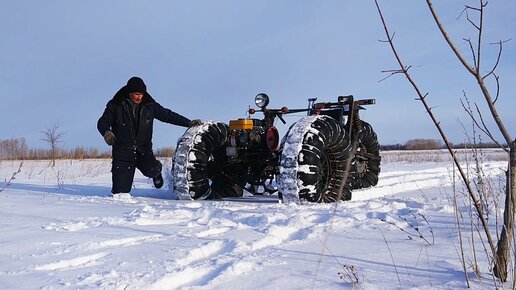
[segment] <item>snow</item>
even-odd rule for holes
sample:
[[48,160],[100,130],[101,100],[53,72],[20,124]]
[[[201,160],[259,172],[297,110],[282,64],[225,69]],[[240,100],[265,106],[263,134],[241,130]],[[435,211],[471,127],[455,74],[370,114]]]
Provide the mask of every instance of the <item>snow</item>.
[[[110,160],[61,160],[51,169],[48,161],[24,161],[20,172],[9,186],[5,183],[20,166],[20,161],[0,161],[0,168],[0,204],[0,289],[352,289],[355,276],[358,282],[357,289],[467,289],[458,253],[459,249],[453,206],[449,202],[453,184],[452,164],[448,161],[417,163],[393,161],[383,163],[378,187],[353,192],[353,201],[336,204],[279,204],[276,196],[253,196],[215,201],[177,200],[177,194],[167,189],[172,178],[169,173],[161,190],[153,188],[152,181],[137,171],[130,203],[111,198]],[[489,276],[490,266],[478,243],[477,257],[481,273],[480,281],[468,266],[473,289],[494,289],[493,281]],[[503,161],[487,161],[484,167],[495,183],[508,165]],[[415,226],[424,238],[410,237],[399,228],[413,234]],[[170,171],[171,159],[164,159],[165,170]],[[468,262],[472,259],[471,250],[467,250]],[[471,232],[465,232],[463,236],[471,236]]]

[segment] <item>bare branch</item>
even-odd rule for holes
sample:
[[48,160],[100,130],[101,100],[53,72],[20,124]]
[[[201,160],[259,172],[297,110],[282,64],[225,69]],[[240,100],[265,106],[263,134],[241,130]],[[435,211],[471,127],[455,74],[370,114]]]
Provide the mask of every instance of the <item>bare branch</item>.
[[380,42],[384,43],[388,43],[389,41],[393,41],[394,37],[396,33],[394,31],[392,35],[388,35],[387,37],[389,38],[386,40],[377,40]]
[[451,40],[451,39],[445,30],[434,9],[431,0],[427,0],[427,4],[434,19],[445,40],[463,65],[471,74],[476,74],[476,73],[475,69],[470,66],[464,58],[460,52]]
[[501,145],[493,136],[484,121],[483,117],[477,104],[475,102],[475,106],[481,122],[482,126],[479,123],[472,110],[468,99],[465,92],[463,92],[464,98],[466,99],[467,105],[467,107],[464,103],[462,99],[460,101],[463,108],[470,117],[476,127],[489,137],[493,143],[497,144],[498,146],[507,152],[508,152],[508,149]]
[[[432,235],[432,239],[433,241],[431,242],[422,234],[418,226],[416,226],[409,221],[406,217],[398,216],[401,219],[415,232],[411,232],[393,222],[388,220],[384,218],[380,218],[381,221],[391,225],[395,227],[404,233],[408,236],[408,238],[412,240],[413,237],[422,239],[424,241],[429,245],[430,245],[434,244],[434,240],[435,240],[431,227],[425,217],[425,220],[429,226],[430,227],[430,231]],[[412,216],[416,217],[414,214]],[[421,214],[418,215],[422,216]]]
[[[467,38],[469,39],[463,38],[464,41],[468,42],[471,52],[473,59],[473,63],[477,64],[476,58],[476,54],[473,47],[471,40],[471,39]],[[477,67],[474,68],[478,71],[480,69]]]
[[481,51],[481,47],[483,28],[483,21],[484,9],[485,5],[483,4],[483,0],[480,0],[480,11],[478,31],[477,51],[477,64],[476,62],[477,69],[477,73],[480,74],[480,69]]
[[[470,19],[469,14],[470,13],[466,13],[468,22],[478,30],[480,30],[480,27]],[[466,6],[466,9],[473,9],[472,7]],[[479,9],[474,9],[477,10]]]
[[[483,17],[483,8],[478,8],[466,5],[465,8],[467,21],[478,31],[478,35],[477,50],[475,54],[472,43],[470,39],[465,39],[469,44],[473,57],[473,62],[475,66],[477,73],[480,69],[480,58],[481,40]],[[479,19],[478,24],[473,21],[470,17],[469,13],[468,12],[469,10],[473,10],[477,12],[479,12],[480,16]],[[480,6],[483,7],[482,2],[482,0],[481,1]]]
[[496,93],[495,98],[493,102],[493,105],[495,105],[498,99],[500,91],[499,75],[498,77],[497,75],[493,73],[494,77],[495,77],[496,85]]
[[13,172],[13,173],[11,177],[5,184],[1,189],[0,187],[0,192],[1,192],[6,188],[10,186],[12,181],[16,178],[16,175],[20,173],[22,168],[23,162],[21,162],[17,171]]
[[380,71],[383,73],[389,73],[389,75],[382,79],[377,82],[382,82],[387,79],[394,75],[399,74],[401,74],[405,72],[402,70],[387,70],[385,71]]
[[[479,0],[480,7],[476,8],[466,6],[465,11],[472,10],[479,12],[479,19],[476,25],[468,16],[468,20],[477,30],[477,36],[478,38],[476,52],[473,45],[470,41],[470,48],[473,52],[475,62],[473,66],[468,63],[451,39],[440,20],[434,8],[431,0],[426,0],[429,9],[438,28],[451,49],[459,61],[465,68],[475,79],[490,111],[492,117],[510,149],[509,160],[509,170],[507,176],[506,197],[504,213],[504,224],[497,245],[494,243],[482,205],[472,188],[472,183],[455,156],[454,152],[451,148],[446,136],[439,123],[436,119],[418,87],[408,72],[404,71],[405,76],[416,92],[431,119],[438,130],[450,153],[467,190],[470,199],[476,212],[476,216],[479,220],[482,228],[486,236],[488,245],[491,251],[494,262],[493,275],[498,278],[504,283],[507,279],[507,266],[511,249],[511,243],[514,236],[514,217],[516,198],[516,140],[513,140],[501,119],[494,104],[499,97],[499,81],[495,74],[497,85],[496,99],[494,101],[481,73],[482,42],[484,9],[487,5],[487,1]],[[405,68],[394,46],[392,40],[389,43],[394,55],[402,70]],[[386,35],[390,35],[377,0],[375,0],[376,5],[382,21]],[[477,126],[482,129],[488,131],[486,126],[481,116],[482,126]],[[470,108],[469,112],[470,116],[474,116],[473,112]],[[494,70],[491,70],[488,75],[494,74]],[[477,111],[481,117],[480,111],[477,106]],[[498,58],[494,67],[495,69],[498,62]]]
[[466,12],[468,8],[467,6],[466,6],[459,15],[456,19],[457,20],[461,18],[464,13],[466,13]]
[[[476,70],[469,65],[464,58],[457,48],[451,40],[440,20],[436,13],[431,0],[426,0],[427,4],[432,15],[439,29],[445,40],[448,44],[458,59],[463,65],[475,78],[490,110],[492,116],[507,144],[508,147],[513,141],[509,133],[501,119],[493,102],[489,91],[480,74],[480,62],[478,58],[480,58],[479,49],[477,53],[477,63],[478,70]],[[482,10],[487,4],[480,0],[481,8]],[[481,39],[481,29],[479,32],[479,43]],[[482,13],[481,20],[482,21],[483,14]]]
[[468,9],[480,11],[480,9],[472,6],[466,5],[465,4],[465,9]]
[[[437,129],[449,152],[452,157],[471,199],[472,200],[485,233],[488,240],[488,243],[492,253],[496,252],[495,244],[491,235],[487,221],[483,213],[483,209],[479,203],[472,187],[469,179],[455,155],[450,143],[444,131],[433,114],[421,91],[409,73],[405,71],[405,76],[416,92],[419,97],[429,116]],[[466,62],[460,53],[451,41],[448,35],[444,29],[432,6],[431,0],[426,0],[432,14],[441,32],[452,49],[468,71],[474,75],[477,75],[476,71]],[[394,55],[399,64],[401,69],[404,69],[405,67],[392,41],[390,41],[389,44]],[[386,35],[389,35],[389,31],[377,0],[375,0],[376,6],[382,22]],[[494,257],[497,261],[497,256]]]
[[499,49],[495,64],[488,74],[485,75],[485,76],[481,78],[484,79],[493,74],[497,67],[501,58],[501,56],[503,48],[503,43],[504,43],[510,40],[505,40],[507,41],[500,41],[496,43],[490,43],[490,45],[498,44],[499,45]]
[[391,70],[384,70],[380,72],[384,73],[388,73],[393,74],[403,73],[403,70],[395,69]]
[[497,142],[491,133],[487,126],[485,122],[482,114],[478,105],[475,102],[475,105],[477,113],[479,116],[482,126],[483,127],[478,126],[478,128],[482,131],[496,144],[502,148],[507,152],[510,151],[506,148],[505,148]]

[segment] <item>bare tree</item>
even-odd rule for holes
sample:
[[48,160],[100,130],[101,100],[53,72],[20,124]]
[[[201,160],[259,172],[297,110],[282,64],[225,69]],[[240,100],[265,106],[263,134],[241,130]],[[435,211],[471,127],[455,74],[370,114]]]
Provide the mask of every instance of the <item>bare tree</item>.
[[14,160],[19,159],[24,159],[27,155],[28,148],[26,142],[24,138],[16,138],[12,139],[0,140],[0,159]]
[[[503,147],[509,154],[509,161],[507,175],[506,196],[504,214],[504,224],[496,246],[488,227],[488,223],[479,200],[472,187],[471,183],[458,161],[444,131],[432,111],[426,100],[427,94],[423,94],[417,84],[409,73],[410,66],[404,64],[393,43],[393,36],[389,31],[377,0],[375,2],[387,37],[387,41],[401,69],[388,71],[391,75],[398,74],[403,74],[414,89],[429,116],[432,120],[454,160],[460,175],[464,182],[488,241],[488,246],[492,253],[494,264],[493,274],[503,282],[507,281],[507,267],[510,257],[511,243],[513,238],[514,224],[516,172],[516,142],[510,135],[497,111],[496,104],[500,93],[499,86],[499,77],[495,72],[501,58],[504,41],[497,42],[498,48],[498,56],[494,64],[484,73],[485,69],[481,69],[483,32],[484,12],[488,1],[479,0],[479,6],[475,7],[466,5],[463,12],[467,15],[467,20],[473,27],[476,32],[476,40],[465,39],[469,46],[473,60],[471,64],[467,61],[451,39],[441,22],[430,0],[426,0],[429,10],[445,41],[451,49],[453,53],[469,74],[473,76],[484,99],[493,120],[504,139],[505,143]],[[482,130],[493,142],[498,143],[490,133],[481,115],[480,120],[470,115]],[[486,78],[493,78],[496,84],[494,95],[489,89],[486,83]],[[470,12],[478,14],[478,19],[474,20],[469,17]]]
[[57,123],[52,126],[42,131],[43,136],[42,140],[46,142],[50,145],[51,149],[51,155],[52,167],[56,166],[55,165],[56,153],[57,153],[58,145],[62,140],[64,133],[60,131],[59,126]]

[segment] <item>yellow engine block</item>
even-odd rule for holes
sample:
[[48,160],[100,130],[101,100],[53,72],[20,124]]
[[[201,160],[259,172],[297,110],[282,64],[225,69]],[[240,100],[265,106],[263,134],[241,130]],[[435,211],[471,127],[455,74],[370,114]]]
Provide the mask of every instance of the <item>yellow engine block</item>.
[[239,119],[237,120],[230,120],[229,125],[229,129],[232,130],[252,130],[253,128],[253,120],[251,119]]

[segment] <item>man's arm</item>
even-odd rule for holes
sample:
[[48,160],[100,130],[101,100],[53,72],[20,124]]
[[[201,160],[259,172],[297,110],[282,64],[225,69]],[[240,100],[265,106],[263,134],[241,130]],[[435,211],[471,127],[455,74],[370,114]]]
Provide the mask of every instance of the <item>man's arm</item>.
[[160,120],[160,121],[180,126],[185,127],[189,127],[190,125],[190,119],[187,118],[179,114],[161,106],[159,103],[155,103],[155,115],[156,119]]
[[104,136],[106,131],[110,131],[112,126],[112,125],[115,115],[114,109],[111,103],[112,102],[108,102],[104,111],[104,112],[97,122],[97,128],[101,135]]

